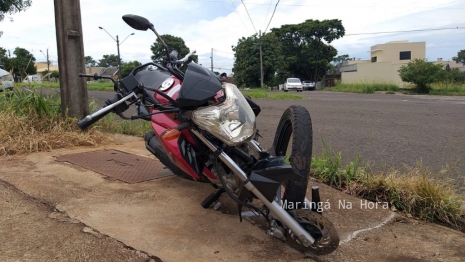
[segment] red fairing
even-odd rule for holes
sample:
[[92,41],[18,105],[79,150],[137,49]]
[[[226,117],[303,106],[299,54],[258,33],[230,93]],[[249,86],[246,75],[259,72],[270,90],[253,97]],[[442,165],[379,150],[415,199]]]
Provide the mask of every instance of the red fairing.
[[[183,158],[178,147],[178,139],[176,139],[167,141],[159,140],[165,152],[174,163],[185,172],[197,180],[201,179],[198,175]],[[156,114],[151,116],[152,127],[158,138],[166,130],[180,125],[180,122],[174,119],[174,113],[168,113],[166,114]],[[182,82],[172,75],[173,84],[163,92],[167,95],[176,100],[179,94],[181,88]],[[189,130],[183,130],[181,133],[184,138],[196,149],[196,144]],[[207,167],[203,167],[203,173],[211,179],[216,179],[216,177]],[[168,103],[169,101],[164,97],[156,93],[153,96],[161,103]],[[223,90],[219,90],[214,98],[218,103],[220,98],[224,96]],[[159,110],[152,109],[151,113],[159,112]]]

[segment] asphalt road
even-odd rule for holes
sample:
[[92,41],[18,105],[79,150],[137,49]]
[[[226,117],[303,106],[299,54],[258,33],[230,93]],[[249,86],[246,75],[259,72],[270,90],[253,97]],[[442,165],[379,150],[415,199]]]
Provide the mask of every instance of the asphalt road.
[[[406,165],[411,166],[421,161],[423,165],[437,172],[447,165],[452,168],[449,175],[455,179],[464,177],[465,173],[465,97],[449,97],[412,95],[358,94],[317,91],[309,91],[302,93],[309,98],[302,100],[274,100],[258,99],[254,100],[261,106],[262,111],[258,117],[257,126],[263,138],[259,141],[266,149],[271,146],[278,122],[285,109],[293,104],[305,106],[312,116],[314,145],[312,150],[316,156],[322,153],[322,140],[332,147],[333,151],[341,151],[345,163],[354,160],[358,154],[364,161],[370,162],[373,170],[378,171],[386,170],[392,167],[402,168]],[[101,104],[110,96],[111,92],[89,91],[89,97],[96,98]]]

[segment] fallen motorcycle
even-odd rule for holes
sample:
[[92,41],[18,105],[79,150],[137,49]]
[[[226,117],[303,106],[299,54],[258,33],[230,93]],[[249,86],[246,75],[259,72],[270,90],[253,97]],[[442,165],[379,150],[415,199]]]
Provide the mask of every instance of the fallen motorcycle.
[[[288,242],[295,248],[301,251],[310,251],[318,255],[328,254],[336,250],[339,244],[339,236],[333,224],[322,215],[321,204],[318,187],[312,187],[312,200],[306,198],[312,150],[312,125],[310,115],[303,106],[291,106],[283,114],[278,125],[272,149],[264,150],[257,141],[260,135],[256,127],[256,118],[262,109],[250,99],[243,96],[236,86],[224,81],[207,69],[191,61],[184,72],[179,69],[195,51],[178,60],[177,50],[170,51],[151,23],[145,18],[134,15],[124,15],[123,20],[134,29],[154,32],[166,50],[166,59],[163,66],[152,62],[134,68],[129,76],[117,81],[109,76],[80,74],[80,77],[107,78],[113,81],[116,94],[105,102],[105,106],[77,122],[80,128],[85,129],[112,111],[124,119],[139,119],[150,121],[154,130],[145,135],[146,148],[176,175],[184,178],[212,184],[217,191],[208,196],[201,204],[205,208],[209,208],[225,191],[237,204],[241,222],[244,206],[265,219],[267,224],[266,233],[284,242]],[[123,114],[132,105],[136,106],[137,114],[129,117]]]

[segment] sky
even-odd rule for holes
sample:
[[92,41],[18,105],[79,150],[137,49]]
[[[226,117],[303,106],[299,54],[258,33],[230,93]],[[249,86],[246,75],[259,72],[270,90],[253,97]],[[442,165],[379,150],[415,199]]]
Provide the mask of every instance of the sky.
[[[237,44],[239,38],[251,36],[259,31],[266,32],[281,25],[301,23],[308,19],[341,19],[347,35],[332,43],[339,55],[348,54],[351,58],[370,59],[370,46],[391,41],[407,40],[411,42],[426,41],[426,56],[429,61],[434,61],[438,58],[448,61],[460,50],[465,49],[465,0],[351,0],[329,0],[325,1],[305,0],[135,0],[80,0],[85,56],[91,56],[97,61],[107,54],[117,54],[116,40],[112,39],[119,35],[121,57],[123,61],[149,62],[151,54],[150,47],[157,37],[150,31],[137,31],[128,26],[121,18],[126,14],[133,14],[143,16],[152,22],[159,34],[169,34],[183,38],[189,48],[198,52],[199,64],[211,68],[211,54],[213,48],[213,63],[214,71],[230,73],[234,63],[234,55],[231,47]],[[50,59],[54,64],[58,63],[55,27],[54,0],[33,0],[30,8],[23,12],[7,16],[0,24],[0,31],[4,32],[0,39],[0,47],[13,51],[18,46],[30,51],[38,62],[46,61],[45,53],[48,48]],[[446,28],[458,28],[460,29],[374,34],[367,33],[402,31]],[[98,27],[104,28],[110,35]]]

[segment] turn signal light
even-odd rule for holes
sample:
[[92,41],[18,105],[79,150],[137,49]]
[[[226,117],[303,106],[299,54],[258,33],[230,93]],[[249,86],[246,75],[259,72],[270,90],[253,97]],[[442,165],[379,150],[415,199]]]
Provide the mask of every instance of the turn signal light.
[[174,128],[172,128],[164,131],[160,136],[161,139],[164,140],[172,140],[176,139],[180,136],[181,132],[178,130]]

